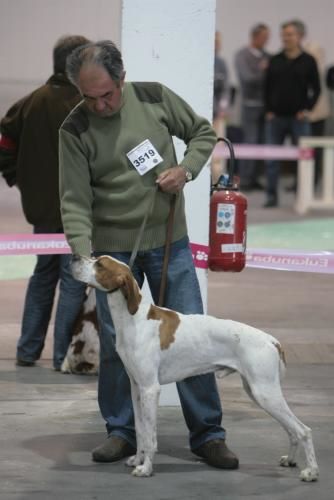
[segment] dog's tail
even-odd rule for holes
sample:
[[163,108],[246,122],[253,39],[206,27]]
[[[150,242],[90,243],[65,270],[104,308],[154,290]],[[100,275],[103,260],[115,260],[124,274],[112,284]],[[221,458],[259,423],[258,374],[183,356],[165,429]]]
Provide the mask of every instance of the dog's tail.
[[276,340],[273,343],[273,344],[276,348],[278,352],[279,356],[279,367],[280,379],[283,379],[286,369],[286,358],[285,353],[280,343]]

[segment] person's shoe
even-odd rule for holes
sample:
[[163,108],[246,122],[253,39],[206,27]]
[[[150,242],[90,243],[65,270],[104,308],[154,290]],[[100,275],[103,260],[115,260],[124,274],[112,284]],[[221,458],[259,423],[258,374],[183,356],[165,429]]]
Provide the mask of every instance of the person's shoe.
[[239,461],[236,455],[231,451],[227,447],[224,439],[215,439],[206,442],[198,448],[197,448],[191,452],[204,459],[205,462],[214,467],[222,469],[237,469],[239,466]]
[[249,184],[241,183],[239,187],[240,191],[246,192],[250,192],[252,189],[251,185]]
[[297,184],[295,183],[289,186],[286,186],[285,189],[286,192],[292,192],[296,193],[297,189]]
[[121,437],[113,435],[111,435],[103,444],[93,449],[92,454],[92,460],[96,462],[113,462],[121,460],[121,459],[135,454],[136,450],[130,443]]
[[255,180],[251,185],[252,190],[263,191],[264,189],[264,187],[259,181]]
[[241,183],[240,186],[240,190],[245,192],[256,191],[263,191],[264,189],[264,187],[257,181],[252,181],[254,182],[246,183]]
[[277,196],[273,195],[269,195],[266,202],[263,204],[263,208],[268,208],[277,207],[278,205],[278,201]]
[[33,361],[28,361],[21,359],[17,358],[16,361],[16,365],[19,366],[27,367],[31,367],[35,365],[35,362]]

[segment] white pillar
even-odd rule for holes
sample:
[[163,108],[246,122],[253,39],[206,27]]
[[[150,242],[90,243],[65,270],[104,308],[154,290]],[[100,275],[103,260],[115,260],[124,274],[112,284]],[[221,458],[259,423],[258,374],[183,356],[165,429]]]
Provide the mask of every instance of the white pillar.
[[[122,53],[128,80],[139,81],[158,81],[165,84],[185,99],[197,113],[211,120],[212,114],[215,14],[215,0],[123,0],[121,41],[122,39]],[[186,207],[190,241],[202,245],[208,245],[209,201],[209,182],[210,176],[209,167],[206,166],[197,180],[186,187]],[[207,270],[197,269],[205,308],[207,300]],[[172,404],[177,401],[174,397],[166,400],[163,390],[161,404]],[[180,141],[176,141],[177,154],[182,156],[183,146]]]

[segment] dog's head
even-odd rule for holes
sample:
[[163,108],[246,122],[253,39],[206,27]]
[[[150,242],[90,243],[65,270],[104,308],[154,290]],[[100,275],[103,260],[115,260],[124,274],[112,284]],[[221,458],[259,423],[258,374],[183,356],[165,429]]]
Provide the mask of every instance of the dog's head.
[[71,267],[73,277],[78,280],[86,283],[91,286],[106,292],[111,292],[118,289],[121,290],[126,300],[129,313],[133,315],[137,312],[141,300],[141,296],[138,285],[129,267],[120,261],[109,256],[102,256],[95,259],[73,255]]

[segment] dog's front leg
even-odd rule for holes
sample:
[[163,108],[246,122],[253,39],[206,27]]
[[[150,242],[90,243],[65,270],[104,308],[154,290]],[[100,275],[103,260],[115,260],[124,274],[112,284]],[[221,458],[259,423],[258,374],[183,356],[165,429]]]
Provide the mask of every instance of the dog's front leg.
[[129,458],[126,463],[129,467],[136,467],[144,463],[144,453],[142,441],[142,437],[144,432],[142,420],[140,398],[140,394],[138,386],[132,377],[129,375],[131,386],[131,394],[134,413],[135,420],[135,424],[137,447],[137,453]]
[[140,401],[142,430],[142,434],[140,438],[140,441],[143,448],[143,461],[141,465],[137,465],[132,474],[139,477],[147,477],[153,474],[153,460],[157,445],[157,411],[160,392],[160,384],[157,382],[148,387],[139,387],[140,395]]

